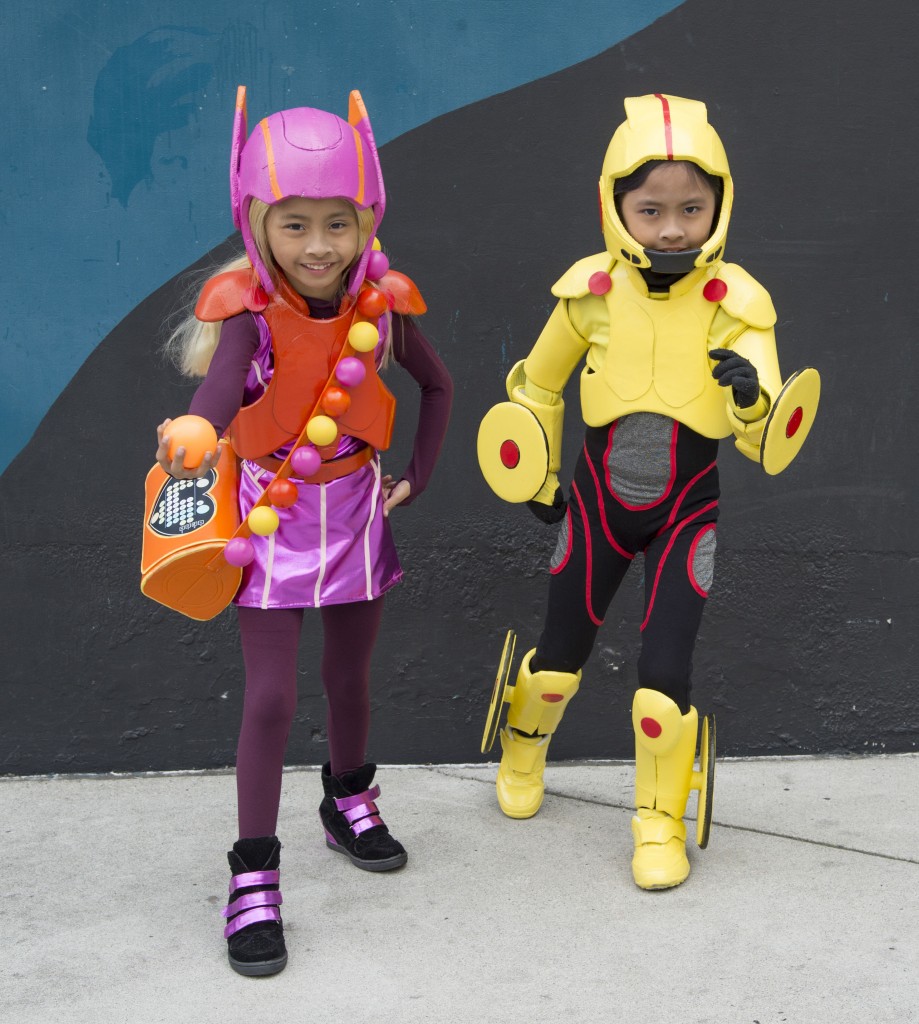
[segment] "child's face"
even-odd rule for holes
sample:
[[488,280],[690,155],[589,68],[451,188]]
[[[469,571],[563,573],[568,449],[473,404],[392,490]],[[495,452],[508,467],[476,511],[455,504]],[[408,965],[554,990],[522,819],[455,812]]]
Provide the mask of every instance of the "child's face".
[[294,197],[282,201],[270,207],[265,224],[268,242],[273,258],[295,290],[307,299],[332,300],[338,292],[342,276],[351,265],[358,253],[359,234],[356,212],[349,202],[339,199],[314,199]]
[[697,175],[682,161],[655,167],[640,187],[622,196],[620,200],[621,215],[627,231],[643,248],[669,252],[675,252],[700,248],[711,234],[716,205],[715,196],[709,184]]

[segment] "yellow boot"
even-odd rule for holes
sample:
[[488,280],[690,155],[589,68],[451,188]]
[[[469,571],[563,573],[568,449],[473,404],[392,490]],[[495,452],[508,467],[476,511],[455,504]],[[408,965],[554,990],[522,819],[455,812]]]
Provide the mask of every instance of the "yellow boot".
[[534,650],[526,654],[519,669],[515,686],[506,688],[502,699],[510,703],[506,726],[501,732],[502,755],[496,782],[498,802],[503,812],[511,818],[529,818],[537,812],[542,802],[544,792],[543,773],[550,739],[560,722],[568,703],[579,687],[581,672],[575,674],[547,671],[531,672],[529,666]]
[[701,771],[694,771],[698,721],[696,708],[682,716],[676,703],[660,692],[641,688],[635,694],[632,712],[636,741],[636,813],[631,822],[635,846],[632,864],[633,879],[642,889],[662,889],[679,885],[689,876],[690,868],[685,849],[686,829],[682,820],[691,789],[700,789],[698,840],[700,847],[707,844],[714,773],[714,721],[710,718],[704,723]]

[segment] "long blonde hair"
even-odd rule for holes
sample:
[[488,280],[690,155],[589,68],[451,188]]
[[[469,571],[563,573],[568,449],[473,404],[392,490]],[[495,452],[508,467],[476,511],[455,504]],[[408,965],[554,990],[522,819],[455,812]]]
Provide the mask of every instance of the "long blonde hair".
[[[205,376],[218,343],[223,321],[207,322],[196,319],[193,301],[190,309],[170,333],[163,347],[166,354],[185,376],[201,378]],[[275,262],[268,243],[266,222],[271,206],[253,197],[250,202],[248,217],[252,236],[263,264],[274,282],[278,282],[281,272]],[[358,227],[358,254],[342,275],[338,296],[339,300],[344,296],[346,276],[362,254],[373,231],[375,214],[371,208],[360,210],[349,203],[355,211]],[[233,258],[208,275],[204,283],[226,272],[252,268],[248,256],[243,254]],[[384,364],[389,353],[390,346],[387,340]],[[259,284],[253,269],[253,284]],[[195,288],[195,299],[202,286]],[[387,337],[392,332],[388,321]]]

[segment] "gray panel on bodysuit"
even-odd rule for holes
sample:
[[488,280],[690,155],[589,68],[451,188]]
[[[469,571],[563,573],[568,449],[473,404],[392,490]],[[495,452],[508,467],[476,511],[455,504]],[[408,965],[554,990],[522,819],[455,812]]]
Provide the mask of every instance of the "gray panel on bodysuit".
[[645,506],[660,500],[666,491],[671,478],[671,444],[673,420],[658,414],[638,412],[619,419],[614,431],[612,445],[607,462],[608,479],[615,494],[628,505]]
[[710,591],[713,581],[714,564],[716,545],[716,534],[714,528],[706,530],[696,545],[693,553],[692,572],[698,586],[706,593]]
[[550,561],[550,568],[554,570],[558,569],[566,555],[568,549],[569,533],[569,516],[566,514],[561,523],[557,540],[556,548]]

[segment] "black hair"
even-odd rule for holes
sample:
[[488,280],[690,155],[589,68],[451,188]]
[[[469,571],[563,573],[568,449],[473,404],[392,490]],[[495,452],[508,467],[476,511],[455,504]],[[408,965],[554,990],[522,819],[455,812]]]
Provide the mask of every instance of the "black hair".
[[715,197],[716,207],[712,224],[717,224],[724,192],[724,180],[719,176],[711,174],[691,161],[673,161],[662,159],[654,159],[642,164],[627,176],[615,179],[613,185],[613,196],[617,212],[622,219],[621,200],[623,196],[638,189],[644,184],[651,172],[661,165],[679,163],[687,167],[700,183],[704,183],[710,187]]

